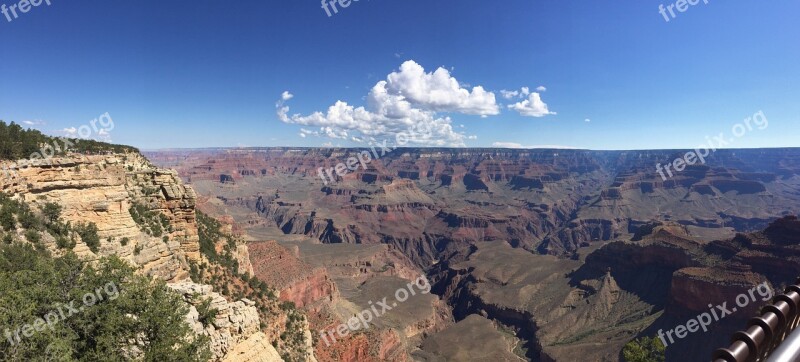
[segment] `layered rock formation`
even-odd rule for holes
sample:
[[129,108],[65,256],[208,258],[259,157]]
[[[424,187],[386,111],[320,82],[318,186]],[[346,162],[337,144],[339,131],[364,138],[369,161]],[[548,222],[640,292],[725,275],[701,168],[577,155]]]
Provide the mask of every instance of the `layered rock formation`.
[[[210,286],[189,282],[189,263],[202,261],[199,249],[198,227],[195,214],[196,196],[192,188],[184,185],[175,172],[156,168],[138,153],[121,154],[85,155],[74,154],[64,157],[34,161],[21,168],[11,167],[9,176],[0,181],[0,190],[36,208],[47,203],[56,203],[63,208],[61,217],[74,225],[91,223],[97,226],[100,243],[95,252],[78,237],[74,252],[80,257],[90,262],[104,256],[117,255],[138,267],[144,274],[170,282],[169,286],[183,295],[190,308],[187,320],[195,331],[210,338],[212,352],[215,360],[238,361],[282,361],[276,350],[265,338],[254,302],[246,300],[230,301],[212,291]],[[215,319],[207,325],[200,323],[196,305],[203,299],[211,299],[211,308],[218,311]],[[43,246],[57,255],[65,252],[48,233],[42,237]],[[144,214],[134,218],[133,208]],[[2,167],[15,164],[3,161]],[[152,229],[156,225],[151,223],[158,223],[158,233]]]
[[[400,149],[336,179],[320,178],[319,173],[358,153],[359,149],[307,149],[272,148],[268,149],[233,149],[148,153],[157,162],[175,166],[183,178],[201,189],[203,194],[221,196],[230,206],[239,205],[258,211],[287,233],[303,234],[330,243],[393,243],[422,266],[443,256],[440,243],[507,240],[515,246],[550,254],[571,254],[578,248],[595,242],[627,237],[641,225],[652,220],[668,220],[717,231],[708,238],[722,238],[730,233],[730,228],[745,232],[760,229],[776,218],[800,211],[800,197],[797,193],[800,151],[793,149],[750,150],[718,150],[705,159],[706,163],[691,166],[662,178],[656,167],[686,153],[678,150],[650,151],[516,150],[494,149]],[[235,195],[220,195],[210,191],[220,184],[220,174],[230,178],[238,191]]]
[[[243,362],[248,361],[281,361],[278,353],[271,344],[263,342],[265,335],[260,330],[260,320],[254,302],[245,299],[230,303],[221,295],[212,291],[210,286],[187,282],[168,285],[174,290],[180,293],[190,306],[190,310],[187,321],[196,334],[209,336],[211,343],[211,352],[216,360],[237,361]],[[217,311],[215,318],[205,325],[201,322],[197,307],[205,300],[210,300],[210,308]]]
[[[298,270],[288,283],[292,301],[326,301],[319,282],[334,281],[338,295],[311,316],[312,324],[328,329],[359,310],[365,296],[378,297],[387,293],[373,283],[391,275],[411,280],[414,274],[424,272],[435,284],[434,291],[450,308],[437,318],[435,302],[415,305],[424,312],[398,321],[385,330],[395,333],[355,334],[333,349],[316,348],[321,360],[371,360],[380,359],[460,357],[440,345],[458,331],[468,341],[482,336],[470,326],[481,324],[475,315],[488,319],[511,337],[500,339],[492,335],[493,355],[518,357],[536,361],[618,360],[621,348],[633,338],[675,328],[713,304],[735,301],[738,295],[767,280],[773,287],[800,275],[795,220],[781,217],[800,212],[800,149],[717,150],[702,163],[662,177],[655,168],[685,154],[681,150],[632,151],[453,149],[400,149],[334,180],[319,178],[319,168],[327,169],[358,153],[358,149],[264,149],[210,150],[149,154],[155,161],[175,167],[217,213],[231,215],[254,240],[274,240],[310,269],[324,266],[329,279],[311,280]],[[763,301],[759,300],[714,325],[712,330],[676,342],[666,350],[669,361],[704,359]],[[255,266],[263,257],[250,254]]]

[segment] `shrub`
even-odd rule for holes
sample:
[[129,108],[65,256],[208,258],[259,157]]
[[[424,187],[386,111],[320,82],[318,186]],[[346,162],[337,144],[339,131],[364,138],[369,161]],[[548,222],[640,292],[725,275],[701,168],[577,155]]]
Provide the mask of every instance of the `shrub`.
[[127,246],[130,240],[130,238],[128,237],[123,237],[120,241],[121,246]]
[[41,228],[41,224],[38,218],[26,207],[25,207],[20,210],[18,217],[18,221],[24,229],[35,229],[37,230]]
[[211,300],[212,299],[208,298],[203,300],[200,304],[196,306],[197,311],[199,315],[198,319],[204,326],[208,326],[215,320],[217,315],[219,311],[215,308],[211,308]]
[[73,239],[63,235],[57,235],[59,236],[55,236],[57,246],[62,249],[67,249],[71,250],[75,247],[76,243]]
[[96,253],[98,251],[100,244],[100,238],[98,234],[98,229],[96,224],[92,222],[88,224],[79,224],[75,226],[75,230],[81,238],[81,239],[87,246],[91,251]]
[[41,209],[44,218],[47,225],[51,225],[57,223],[61,216],[62,208],[59,204],[53,203],[46,203]]
[[133,341],[141,341],[139,348],[141,356],[135,360],[183,362],[210,360],[207,337],[196,336],[185,320],[188,309],[181,295],[173,291],[162,281],[154,281],[148,277],[136,274],[133,268],[117,257],[102,258],[93,266],[86,266],[72,253],[56,258],[51,257],[45,252],[35,250],[27,244],[0,245],[0,302],[5,308],[0,309],[3,325],[19,326],[42,317],[41,312],[49,310],[67,300],[90,294],[101,294],[109,298],[101,299],[78,318],[71,318],[67,321],[52,325],[53,332],[36,333],[17,344],[6,338],[0,339],[0,349],[3,361],[38,361],[56,357],[61,361],[118,361],[129,360],[128,349],[122,347]]
[[659,339],[655,337],[644,337],[644,338],[633,340],[624,346],[623,351],[623,357],[625,362],[665,362],[665,347]]
[[31,229],[26,231],[25,236],[28,241],[35,244],[39,243],[41,240],[41,234],[35,230]]
[[16,228],[16,221],[14,217],[12,209],[9,205],[5,205],[0,212],[0,226],[6,231],[10,231]]

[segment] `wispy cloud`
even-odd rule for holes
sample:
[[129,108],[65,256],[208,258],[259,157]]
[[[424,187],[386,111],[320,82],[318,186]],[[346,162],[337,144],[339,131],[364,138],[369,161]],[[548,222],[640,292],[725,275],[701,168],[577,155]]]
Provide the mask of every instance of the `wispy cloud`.
[[521,149],[579,149],[576,147],[560,145],[534,145],[528,146],[513,142],[493,142],[492,147],[502,148]]

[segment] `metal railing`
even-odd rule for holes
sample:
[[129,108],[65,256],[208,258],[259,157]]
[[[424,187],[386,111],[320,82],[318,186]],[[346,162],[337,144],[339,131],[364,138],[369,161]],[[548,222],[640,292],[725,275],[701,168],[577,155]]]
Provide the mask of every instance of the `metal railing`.
[[737,332],[733,335],[731,345],[727,348],[721,348],[715,351],[712,356],[712,362],[778,362],[800,361],[800,330],[795,331],[800,319],[798,311],[800,307],[800,278],[794,284],[785,289],[785,293],[775,297],[772,304],[761,309],[761,316],[750,319],[747,324],[746,330]]

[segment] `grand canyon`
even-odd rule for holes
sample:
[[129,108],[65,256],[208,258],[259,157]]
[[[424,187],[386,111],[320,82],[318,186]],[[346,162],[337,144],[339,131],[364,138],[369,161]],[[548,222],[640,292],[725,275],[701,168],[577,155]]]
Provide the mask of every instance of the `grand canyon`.
[[0,362],[707,362],[800,362],[800,101],[799,1],[689,0],[599,2],[530,0],[478,1],[447,0],[127,1],[0,0],[0,183]]
[[[715,304],[734,300],[737,294],[765,281],[779,289],[800,275],[795,249],[800,221],[793,217],[800,207],[800,149],[737,149],[716,151],[703,165],[690,166],[667,181],[655,172],[655,164],[676,158],[687,151],[619,151],[401,148],[331,183],[319,177],[319,168],[331,167],[362,149],[255,148],[153,151],[144,154],[158,166],[171,168],[198,193],[198,209],[224,220],[246,240],[255,275],[279,288],[281,298],[294,303],[308,314],[312,331],[321,331],[347,320],[370,301],[393,295],[395,288],[424,274],[433,286],[431,295],[407,300],[402,307],[391,311],[371,328],[330,346],[317,340],[314,351],[318,360],[446,360],[617,361],[629,340],[669,329]],[[704,360],[758,310],[755,305],[714,324],[708,332],[678,340],[665,351],[669,361]]]

